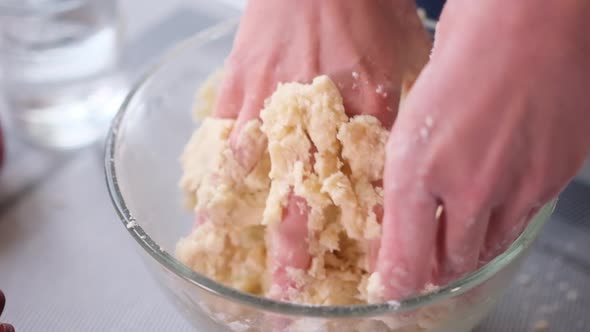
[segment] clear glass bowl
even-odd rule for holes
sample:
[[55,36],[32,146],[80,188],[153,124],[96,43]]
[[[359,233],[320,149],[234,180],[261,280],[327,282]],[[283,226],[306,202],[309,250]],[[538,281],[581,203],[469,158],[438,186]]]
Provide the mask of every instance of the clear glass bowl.
[[176,241],[190,232],[193,215],[183,207],[183,196],[177,186],[181,173],[179,158],[185,144],[196,127],[191,114],[197,89],[215,69],[222,67],[224,59],[230,51],[237,26],[237,19],[217,25],[186,41],[134,87],[113,123],[106,146],[106,180],[114,206],[129,234],[141,247],[140,252],[149,270],[175,305],[199,331],[215,332],[226,331],[422,331],[457,332],[469,331],[488,313],[514,277],[527,250],[552,212],[555,201],[542,209],[522,235],[504,254],[471,275],[430,293],[403,301],[371,305],[341,306],[308,306],[279,302],[243,293],[226,287],[186,267],[173,256]]

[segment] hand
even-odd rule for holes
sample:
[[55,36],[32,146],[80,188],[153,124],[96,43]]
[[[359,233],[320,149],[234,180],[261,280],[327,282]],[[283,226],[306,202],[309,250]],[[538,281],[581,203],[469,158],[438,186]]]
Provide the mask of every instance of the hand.
[[[245,11],[232,52],[225,66],[225,72],[215,112],[218,117],[237,118],[237,123],[230,140],[230,144],[238,161],[247,169],[252,169],[260,157],[265,145],[241,141],[239,133],[244,123],[259,116],[265,99],[276,89],[278,83],[295,81],[309,83],[317,75],[326,74],[337,84],[342,94],[348,115],[369,114],[377,117],[389,128],[395,119],[400,98],[426,62],[430,48],[430,41],[419,20],[413,1],[379,1],[371,0],[349,1],[330,0],[320,1],[307,0],[297,1],[262,1],[252,0]],[[290,283],[284,271],[288,267],[307,269],[310,261],[306,243],[307,233],[307,216],[298,209],[306,201],[292,194],[285,212],[283,222],[271,230],[269,248],[273,277],[273,284],[283,288]]]
[[[5,323],[0,323],[0,332],[14,332],[15,330],[13,326],[9,324]],[[5,297],[2,291],[0,291],[0,315],[2,314],[5,304]]]
[[384,228],[377,268],[385,292],[381,299],[398,299],[414,295],[428,284],[443,285],[478,268],[501,253],[517,238],[538,209],[558,194],[581,166],[590,148],[590,101],[586,91],[590,83],[590,41],[587,37],[590,8],[589,2],[569,1],[547,3],[542,6],[531,0],[500,4],[496,1],[457,1],[449,1],[441,19],[431,60],[416,82],[397,119],[388,143],[385,173]]

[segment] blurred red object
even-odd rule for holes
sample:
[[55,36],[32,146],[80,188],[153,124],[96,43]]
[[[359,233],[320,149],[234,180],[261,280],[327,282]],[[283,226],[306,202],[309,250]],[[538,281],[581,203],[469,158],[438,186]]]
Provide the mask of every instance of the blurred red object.
[[[0,332],[15,332],[15,329],[13,325],[5,323],[0,323]],[[5,304],[5,297],[1,290],[0,291],[0,314],[2,314]]]
[[1,125],[0,126],[0,169],[2,168],[4,161],[4,156],[5,152],[4,147],[4,138]]

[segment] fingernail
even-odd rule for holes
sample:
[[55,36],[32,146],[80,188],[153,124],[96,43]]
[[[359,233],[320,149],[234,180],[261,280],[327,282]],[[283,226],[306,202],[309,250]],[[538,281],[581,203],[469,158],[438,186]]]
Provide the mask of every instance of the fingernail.
[[13,325],[4,323],[5,324],[0,324],[0,332],[15,332],[15,329]]

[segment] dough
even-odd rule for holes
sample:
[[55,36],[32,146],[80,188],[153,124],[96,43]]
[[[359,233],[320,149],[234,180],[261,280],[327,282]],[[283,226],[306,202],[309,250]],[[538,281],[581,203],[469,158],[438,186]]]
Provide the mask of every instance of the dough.
[[[308,227],[308,243],[312,261],[307,271],[291,269],[287,271],[299,287],[288,292],[288,300],[299,303],[330,305],[365,303],[368,299],[367,293],[369,274],[368,259],[370,243],[380,237],[381,229],[376,213],[384,202],[381,184],[384,161],[384,151],[388,132],[373,116],[357,116],[350,118],[345,114],[341,96],[335,84],[326,76],[319,76],[310,84],[289,83],[280,85],[266,102],[260,120],[253,120],[246,124],[239,138],[261,147],[259,161],[252,170],[244,169],[234,157],[228,141],[235,120],[206,117],[188,143],[181,158],[184,174],[179,185],[186,194],[188,204],[197,213],[197,221],[191,233],[178,242],[176,254],[182,262],[193,269],[229,286],[258,295],[268,295],[274,290],[270,287],[265,236],[268,229],[280,222],[290,192],[306,199],[309,208]],[[213,106],[218,77],[214,76],[202,89],[198,113],[202,115]]]

